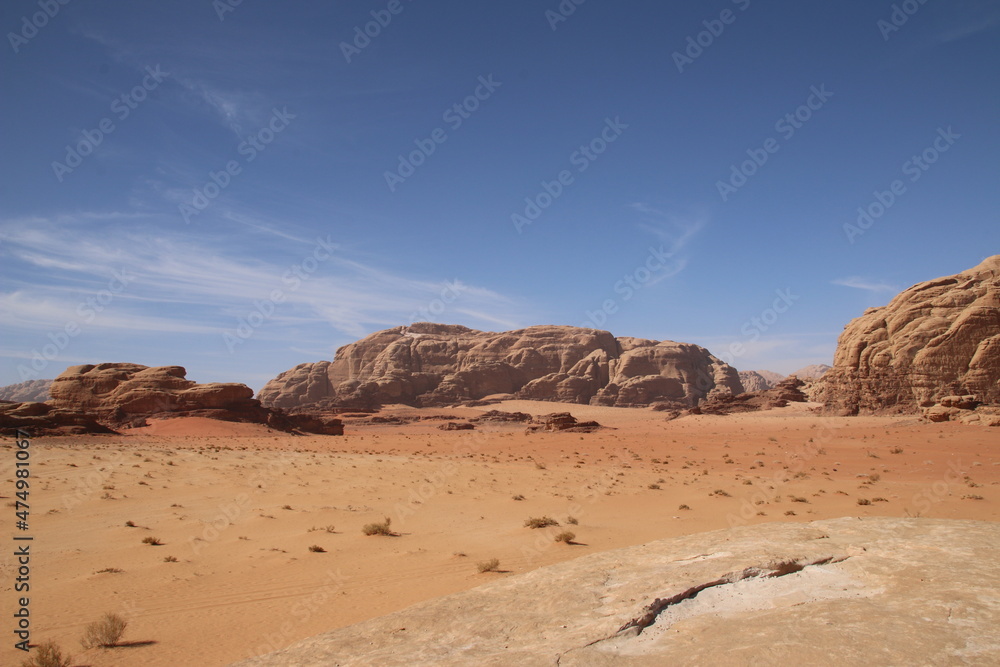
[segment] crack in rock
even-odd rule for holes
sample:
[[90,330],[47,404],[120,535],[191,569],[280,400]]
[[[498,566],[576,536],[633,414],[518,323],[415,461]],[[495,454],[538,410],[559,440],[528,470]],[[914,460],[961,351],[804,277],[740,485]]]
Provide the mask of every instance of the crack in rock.
[[746,568],[740,571],[727,574],[720,578],[688,589],[669,598],[657,598],[647,607],[643,615],[628,622],[617,631],[615,637],[635,637],[642,633],[645,629],[654,624],[659,616],[671,607],[687,600],[695,598],[698,594],[707,589],[732,584],[749,579],[781,577],[799,572],[808,567],[837,563],[847,560],[850,556],[829,556],[815,561],[803,562],[799,560],[779,561],[763,566]]

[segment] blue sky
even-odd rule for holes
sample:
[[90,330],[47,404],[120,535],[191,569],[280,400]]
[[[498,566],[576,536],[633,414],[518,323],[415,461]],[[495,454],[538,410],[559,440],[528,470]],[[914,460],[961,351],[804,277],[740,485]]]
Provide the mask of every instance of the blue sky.
[[539,324],[588,325],[631,336],[699,343],[741,369],[793,370],[810,363],[830,363],[838,335],[849,320],[913,283],[960,271],[999,251],[1000,4],[994,0],[865,1],[561,2],[398,1],[269,3],[258,0],[102,2],[10,0],[0,8],[3,108],[0,178],[0,384],[55,376],[68,365],[112,361],[185,366],[193,380],[244,382],[255,388],[298,363],[332,358],[335,348],[378,330],[424,318],[494,331]]

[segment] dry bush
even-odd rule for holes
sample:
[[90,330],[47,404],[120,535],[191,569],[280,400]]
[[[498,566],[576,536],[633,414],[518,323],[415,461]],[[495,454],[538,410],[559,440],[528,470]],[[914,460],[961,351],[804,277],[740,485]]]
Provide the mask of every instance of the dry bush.
[[555,542],[562,542],[567,544],[571,544],[576,536],[574,532],[568,531],[564,531],[555,536]]
[[572,525],[578,525],[579,523],[578,519],[572,516],[568,516],[566,520],[566,523]]
[[363,533],[368,536],[378,535],[389,536],[393,536],[397,535],[390,529],[391,521],[391,517],[386,517],[383,523],[374,523],[366,524],[363,528]]
[[104,615],[101,620],[89,624],[85,629],[81,643],[85,649],[97,647],[113,647],[117,645],[123,636],[128,623],[124,618],[117,614],[109,612]]
[[489,560],[477,563],[477,569],[479,573],[494,572],[499,571],[500,560],[496,558],[493,558]]
[[681,504],[680,506],[679,504],[678,510],[690,510],[691,508],[686,504]]
[[159,539],[155,537],[150,536],[143,539],[142,543],[151,545],[156,546],[162,545],[162,543]]
[[169,556],[164,557],[163,562],[171,563],[178,562],[178,560],[176,557],[167,555]]
[[63,656],[61,650],[57,644],[50,639],[34,647],[34,655],[21,663],[21,667],[70,667],[72,660],[71,656]]
[[319,553],[325,553],[326,551],[324,548],[318,545],[312,545],[308,547],[308,548],[310,552]]
[[863,506],[872,504],[870,500],[865,498],[858,498],[856,502],[857,502],[858,505],[862,505]]
[[542,528],[550,526],[558,526],[560,522],[550,517],[545,516],[541,517],[532,517],[524,521],[524,526],[534,529]]

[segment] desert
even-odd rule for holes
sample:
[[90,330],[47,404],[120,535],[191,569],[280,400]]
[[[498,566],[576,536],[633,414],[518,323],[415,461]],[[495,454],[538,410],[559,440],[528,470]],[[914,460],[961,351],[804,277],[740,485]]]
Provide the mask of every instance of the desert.
[[915,0],[632,2],[322,2],[6,0],[3,4],[0,287],[0,667],[799,666],[1000,665],[1000,194],[995,173],[1000,146],[1000,2]]

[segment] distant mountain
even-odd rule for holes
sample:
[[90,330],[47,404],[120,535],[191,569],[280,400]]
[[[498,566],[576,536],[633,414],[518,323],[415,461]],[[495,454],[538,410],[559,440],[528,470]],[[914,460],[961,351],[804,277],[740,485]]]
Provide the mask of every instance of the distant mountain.
[[812,380],[819,379],[829,371],[832,367],[825,364],[816,364],[801,368],[790,375],[796,375],[799,379],[806,380]]
[[53,380],[49,379],[31,380],[15,384],[0,387],[0,400],[16,402],[43,402],[49,400],[49,390]]
[[786,377],[782,375],[768,370],[758,370],[754,371],[740,371],[739,376],[746,392],[756,392],[769,390],[773,388]]

